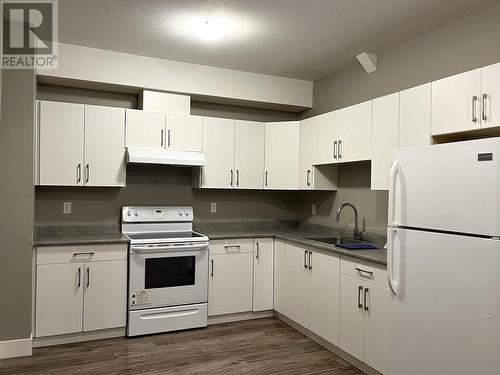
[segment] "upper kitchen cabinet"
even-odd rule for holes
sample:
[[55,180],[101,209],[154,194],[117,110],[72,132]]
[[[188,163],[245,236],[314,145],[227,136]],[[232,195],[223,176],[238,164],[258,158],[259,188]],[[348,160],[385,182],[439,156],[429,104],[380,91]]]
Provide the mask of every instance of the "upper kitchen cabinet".
[[125,109],[97,106],[85,106],[85,153],[84,184],[87,186],[125,186],[126,181],[124,133]]
[[392,161],[393,150],[398,148],[399,110],[399,93],[389,95],[374,99],[373,102],[373,118],[372,141],[371,183],[371,190],[389,190],[389,177]]
[[437,135],[479,129],[481,125],[481,82],[482,78],[481,69],[477,69],[471,71],[442,79],[432,83],[432,102],[431,131],[432,135]]
[[263,189],[264,180],[264,152],[265,124],[260,122],[243,121],[235,120],[234,141],[234,180],[233,187],[241,189]]
[[204,188],[225,188],[229,189],[233,187],[235,181],[234,170],[234,120],[218,118],[203,117],[203,148],[206,161],[206,166],[195,170],[195,176],[198,180],[198,186]]
[[481,98],[482,102],[481,125],[482,128],[500,126],[500,63],[492,65],[482,68],[482,93]]
[[298,188],[304,190],[337,190],[337,168],[335,164],[320,165],[316,165],[315,157],[318,154],[316,149],[318,140],[323,138],[320,126],[321,123],[314,118],[309,118],[301,121],[300,126],[299,165],[299,177]]
[[63,186],[91,186],[114,187],[125,186],[125,164],[124,131],[125,111],[119,108],[95,106],[85,106],[80,104],[39,101],[38,142],[39,156],[38,184],[42,185]]
[[67,103],[44,101],[39,101],[38,119],[39,175],[39,184],[44,185],[77,186],[83,185],[82,173],[84,153],[84,106],[80,104]]
[[299,158],[299,146],[300,122],[295,121],[289,122],[265,123],[265,166],[264,189],[291,189],[298,190]]
[[202,117],[179,113],[166,113],[166,145],[167,149],[179,151],[190,151],[201,152],[203,140],[202,139]]
[[131,109],[126,109],[126,147],[140,147],[163,148],[165,147],[166,138],[165,129],[165,114],[160,112],[154,112]]
[[430,132],[431,122],[431,83],[422,85],[400,92],[399,119],[399,148],[427,145],[431,144],[431,136]]
[[372,101],[368,101],[362,103],[341,109],[336,112],[334,130],[335,134],[333,155],[337,162],[343,163],[370,160],[372,156],[371,148],[372,136]]

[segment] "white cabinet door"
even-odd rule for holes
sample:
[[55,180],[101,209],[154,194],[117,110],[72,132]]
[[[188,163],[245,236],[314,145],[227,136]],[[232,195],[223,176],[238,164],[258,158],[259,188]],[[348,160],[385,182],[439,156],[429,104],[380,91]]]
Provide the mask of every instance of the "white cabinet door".
[[289,122],[265,123],[265,168],[264,189],[289,189],[298,190],[299,160],[299,146],[300,122],[296,121]]
[[281,240],[275,240],[274,245],[274,309],[278,312],[286,316],[288,315],[286,309],[286,274],[285,270],[286,265],[286,261],[285,242]]
[[140,110],[128,109],[126,111],[126,147],[142,147],[163,148],[165,145],[165,114],[160,112],[153,112]]
[[286,255],[285,262],[285,277],[286,299],[284,302],[285,306],[286,316],[304,327],[308,328],[309,296],[309,271],[306,265],[308,254],[308,249],[287,242],[285,251]]
[[372,155],[371,149],[372,133],[372,100],[365,102],[336,111],[336,118],[335,122],[339,124],[336,132],[339,142],[337,154],[338,156],[338,162],[342,163],[359,161],[370,160]]
[[431,134],[436,135],[471,130],[480,128],[481,74],[481,69],[477,69],[471,71],[432,82],[432,104],[431,127]]
[[366,283],[364,293],[366,293],[365,322],[365,363],[374,368],[383,374],[388,374],[389,350],[389,289],[372,283]]
[[373,119],[372,142],[371,182],[371,190],[389,190],[389,175],[392,163],[393,151],[398,148],[399,110],[399,93],[393,94],[378,98],[373,100]]
[[422,85],[400,92],[400,111],[399,128],[399,148],[427,145],[431,145],[430,125],[431,127],[431,83]]
[[338,346],[339,336],[339,305],[340,279],[340,260],[338,254],[327,254],[317,251],[313,251],[311,258],[310,288],[309,309],[309,329],[321,337],[333,344]]
[[492,65],[482,68],[482,94],[481,98],[482,102],[481,125],[482,128],[500,126],[500,63]]
[[341,124],[339,120],[338,111],[334,111],[316,116],[311,119],[313,123],[314,140],[313,159],[313,165],[329,164],[338,162],[338,143],[339,131]]
[[316,123],[313,117],[300,122],[300,134],[299,157],[299,189],[312,189],[312,169],[316,137]]
[[110,261],[90,262],[85,263],[84,292],[84,296],[83,331],[88,331],[121,327],[125,326],[126,322],[127,280],[127,260]]
[[166,116],[167,140],[167,148],[172,150],[187,151],[193,151],[202,152],[202,117],[179,113],[167,113]]
[[252,298],[253,294],[252,290],[253,282],[253,253],[240,253],[236,254],[210,255],[210,261],[209,294],[208,305],[208,315],[211,316],[217,315],[252,311]]
[[85,153],[84,184],[88,186],[125,186],[125,110],[118,108],[99,106],[85,106]]
[[39,111],[39,177],[41,185],[78,186],[83,184],[84,135],[84,106],[79,104],[41,101]]
[[364,342],[365,338],[364,333],[365,329],[363,303],[363,294],[364,286],[362,282],[356,278],[345,274],[341,274],[340,279],[340,326],[339,333],[340,337],[339,344],[340,348],[360,360],[364,361]]
[[64,264],[43,264],[37,266],[36,285],[36,325],[35,336],[40,337],[63,334],[82,332],[82,316],[84,263],[66,263]]
[[274,305],[273,300],[273,288],[274,282],[273,278],[274,248],[273,250],[274,240],[271,238],[254,239],[254,258],[253,289],[253,311],[272,310]]
[[235,182],[234,167],[234,120],[217,118],[203,117],[203,150],[206,160],[206,166],[201,168],[201,187],[208,188],[232,188]]
[[241,189],[263,189],[264,171],[264,152],[265,124],[260,122],[242,121],[237,120],[235,123],[235,139],[234,143],[235,153],[234,160],[235,176],[234,187]]

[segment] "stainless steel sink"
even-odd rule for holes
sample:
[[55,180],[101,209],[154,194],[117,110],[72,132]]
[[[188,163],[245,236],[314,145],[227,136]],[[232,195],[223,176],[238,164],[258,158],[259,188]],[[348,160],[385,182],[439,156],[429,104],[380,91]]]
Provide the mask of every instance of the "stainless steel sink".
[[311,237],[304,239],[308,240],[324,243],[341,247],[345,247],[353,250],[358,249],[374,249],[378,248],[376,245],[369,242],[341,236],[335,237]]

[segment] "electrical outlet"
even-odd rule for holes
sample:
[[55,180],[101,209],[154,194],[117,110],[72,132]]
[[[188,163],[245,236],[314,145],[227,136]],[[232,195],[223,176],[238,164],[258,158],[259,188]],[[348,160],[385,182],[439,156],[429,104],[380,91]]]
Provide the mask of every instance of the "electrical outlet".
[[211,204],[210,202],[210,213],[216,213],[217,209],[217,205],[216,202],[212,202]]
[[72,203],[70,202],[63,202],[63,214],[71,214],[72,210]]
[[316,205],[314,204],[312,204],[311,210],[311,214],[314,215],[316,214]]

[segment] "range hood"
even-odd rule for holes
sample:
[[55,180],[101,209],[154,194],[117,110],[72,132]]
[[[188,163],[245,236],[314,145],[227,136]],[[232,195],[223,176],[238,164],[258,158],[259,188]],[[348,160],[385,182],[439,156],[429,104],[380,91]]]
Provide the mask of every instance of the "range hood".
[[182,151],[167,150],[159,148],[139,147],[127,147],[127,163],[152,164],[160,164],[182,166],[202,166],[206,165],[206,160],[202,152]]

